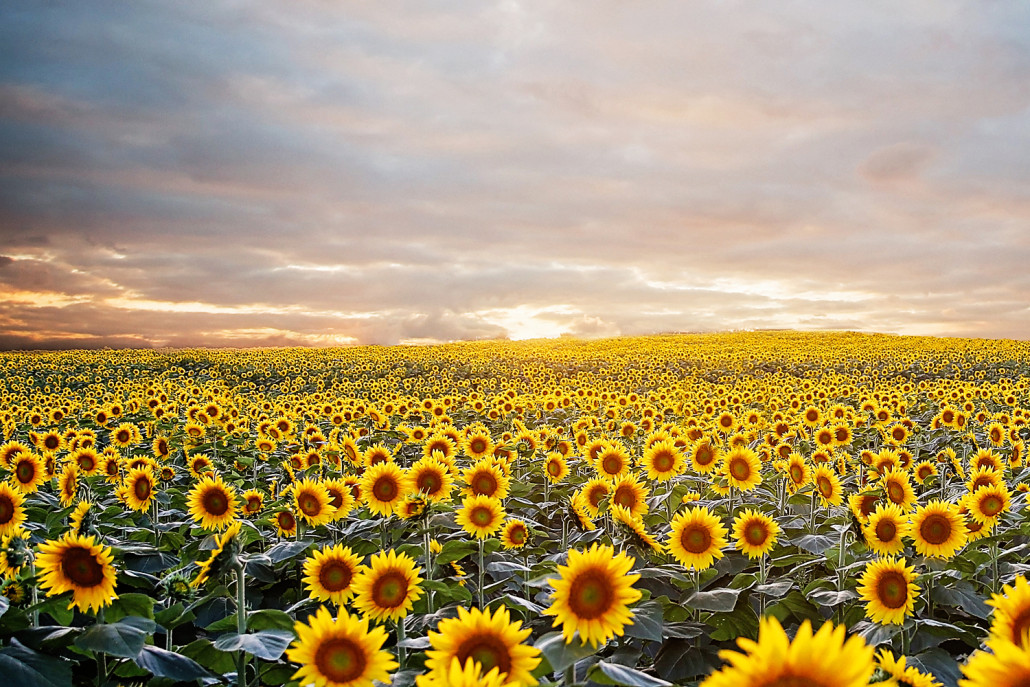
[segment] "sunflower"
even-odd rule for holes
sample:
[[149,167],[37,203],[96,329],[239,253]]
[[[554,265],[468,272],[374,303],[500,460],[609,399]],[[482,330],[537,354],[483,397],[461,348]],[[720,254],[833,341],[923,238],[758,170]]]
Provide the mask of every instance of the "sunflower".
[[292,511],[287,509],[277,512],[274,517],[274,521],[279,535],[283,537],[291,537],[297,535],[297,521],[296,517]]
[[527,544],[529,537],[529,532],[527,527],[522,520],[512,519],[505,522],[502,528],[500,537],[503,547],[510,550],[522,548]]
[[413,608],[413,604],[423,593],[419,585],[422,581],[414,560],[404,553],[398,554],[392,549],[387,552],[381,552],[372,556],[370,565],[357,576],[353,584],[355,595],[353,604],[356,609],[376,620],[401,620]]
[[426,458],[433,457],[434,453],[440,454],[440,459],[445,460],[452,458],[456,455],[457,451],[456,444],[450,437],[437,433],[429,437],[423,445],[422,450],[422,456]]
[[320,606],[314,615],[308,618],[308,623],[296,622],[294,628],[297,638],[286,652],[287,658],[301,666],[292,677],[302,684],[313,684],[319,687],[372,687],[375,682],[390,684],[390,673],[399,666],[391,654],[381,649],[389,636],[383,627],[369,627],[367,619],[351,615],[341,607],[335,619],[325,606]]
[[453,487],[453,477],[445,464],[434,458],[422,458],[410,467],[407,473],[407,480],[406,491],[419,494],[433,502],[445,501],[449,498]]
[[792,493],[796,492],[805,486],[811,479],[811,471],[803,456],[793,451],[788,457],[785,471],[788,479],[787,484],[788,490]]
[[18,531],[27,518],[24,506],[25,498],[19,490],[12,488],[7,482],[0,482],[0,536],[10,535]]
[[46,590],[48,596],[56,596],[68,591],[72,591],[72,599],[68,607],[85,612],[90,609],[98,611],[103,607],[111,604],[115,597],[116,571],[113,565],[113,555],[110,548],[97,543],[92,536],[88,537],[67,533],[62,538],[41,543],[35,562],[39,572],[39,585]]
[[875,622],[883,624],[903,624],[907,616],[913,613],[915,600],[919,592],[919,587],[915,584],[916,576],[913,566],[905,567],[905,560],[888,557],[868,562],[859,580],[858,592],[866,604],[866,616]]
[[770,552],[780,531],[778,524],[771,518],[758,510],[747,508],[735,520],[733,526],[734,537],[736,541],[735,546],[752,559],[757,558]]
[[969,516],[979,523],[983,524],[997,519],[1010,508],[1011,498],[1007,485],[1003,484],[980,487],[976,491],[965,496],[962,501],[968,510]]
[[1022,687],[1030,683],[1030,652],[1025,647],[997,639],[989,639],[986,646],[994,653],[976,651],[961,668],[964,678],[958,681],[958,687]]
[[344,480],[338,478],[324,479],[322,483],[326,489],[330,497],[330,506],[334,509],[333,514],[333,520],[339,520],[349,514],[354,507],[355,501],[351,488],[346,484]]
[[235,519],[237,507],[236,502],[236,491],[232,486],[226,485],[220,476],[202,478],[188,494],[187,502],[190,514],[195,521],[199,522],[204,529],[215,530],[223,530]]
[[9,470],[13,460],[17,455],[31,453],[30,447],[18,441],[11,441],[0,446],[0,464]]
[[745,491],[750,491],[758,486],[762,481],[760,459],[754,451],[746,447],[734,447],[726,455],[723,462],[722,471],[728,481],[730,486]]
[[132,510],[143,511],[150,507],[155,496],[155,477],[150,469],[141,469],[137,468],[130,471],[123,482],[126,489],[126,503]]
[[544,473],[549,482],[556,483],[563,479],[568,475],[569,469],[565,458],[559,452],[549,452],[546,457],[543,466]]
[[907,534],[908,524],[907,517],[900,507],[891,503],[880,503],[869,517],[868,521],[863,525],[863,531],[868,548],[880,555],[895,555],[901,553],[904,549],[903,537]]
[[30,494],[35,492],[40,484],[46,480],[45,469],[39,457],[31,453],[20,453],[11,460],[11,484],[19,491],[24,494]]
[[295,483],[292,488],[293,505],[296,513],[313,526],[321,525],[332,520],[334,511],[330,504],[331,498],[327,489],[319,481],[304,479]]
[[233,547],[234,539],[243,526],[239,520],[233,522],[221,533],[214,535],[214,547],[207,560],[198,563],[198,572],[194,580],[190,583],[192,587],[200,587],[208,580],[211,575],[218,577],[229,571],[234,560],[234,552]]
[[917,500],[907,472],[900,468],[893,468],[883,473],[881,485],[889,501],[899,506],[906,512],[910,511]]
[[965,484],[969,492],[972,493],[983,487],[1001,485],[1004,480],[1001,471],[989,466],[973,468],[969,474],[969,478]]
[[359,558],[351,549],[340,544],[317,550],[305,560],[303,568],[304,576],[303,581],[308,588],[310,597],[325,602],[327,601],[341,605],[354,594],[353,582],[362,569]]
[[189,471],[194,478],[200,479],[209,474],[214,472],[214,468],[210,460],[205,455],[198,455],[194,456],[187,456],[187,460],[189,467]]
[[599,453],[594,467],[598,475],[602,478],[613,481],[624,475],[629,470],[630,464],[630,457],[622,448],[614,444],[607,443],[603,449]]
[[726,544],[728,531],[722,524],[721,520],[706,507],[693,507],[683,512],[677,513],[671,522],[671,529],[666,544],[668,549],[683,566],[701,571],[709,568],[715,560],[723,557],[722,549]]
[[45,452],[56,452],[61,450],[66,446],[65,439],[58,432],[50,431],[38,436],[34,442],[38,449]]
[[493,497],[500,500],[506,498],[510,489],[510,480],[499,467],[498,468],[490,458],[484,458],[463,472],[462,477],[466,485],[462,492],[466,496],[480,495]]
[[611,492],[611,485],[607,480],[598,477],[590,480],[577,492],[581,497],[581,503],[588,512],[591,517],[598,517],[601,501],[608,497]]
[[849,506],[855,518],[860,522],[866,522],[868,518],[873,512],[880,499],[879,494],[872,492],[862,492],[864,493],[853,494],[849,496]]
[[654,481],[666,481],[681,473],[685,467],[685,459],[682,452],[671,439],[665,439],[653,443],[645,450],[642,459],[642,465],[647,471],[648,479]]
[[1003,465],[1001,457],[994,452],[988,449],[980,449],[977,453],[970,457],[969,462],[969,468],[971,472],[979,468],[989,468],[999,472],[1003,471]]
[[877,656],[877,663],[879,668],[888,674],[892,682],[884,682],[885,687],[891,684],[909,687],[943,687],[933,676],[919,670],[914,666],[906,666],[907,659],[904,655],[897,660],[889,649],[884,649]]
[[393,452],[387,447],[381,444],[377,444],[366,449],[363,455],[363,462],[366,467],[371,467],[380,463],[387,462],[394,462],[394,457]]
[[927,479],[938,475],[938,470],[934,462],[929,460],[924,460],[917,463],[914,468],[914,479],[920,484],[924,484]]
[[588,505],[585,503],[585,499],[580,492],[575,492],[568,502],[568,508],[567,512],[574,526],[582,532],[588,532],[596,529],[591,517]]
[[962,548],[966,542],[966,528],[956,505],[938,500],[932,500],[925,506],[917,508],[912,517],[908,535],[914,540],[915,549],[920,555],[939,558],[950,558]]
[[255,489],[246,490],[242,495],[242,510],[244,515],[250,517],[258,515],[263,508],[264,502],[264,495],[259,491]]
[[392,514],[395,508],[404,498],[405,473],[395,462],[383,462],[366,469],[361,479],[361,491],[370,512],[383,516],[388,516]]
[[162,460],[168,458],[171,453],[171,449],[168,437],[159,434],[152,442],[152,451],[155,457]]
[[539,681],[532,676],[532,672],[541,661],[539,648],[523,643],[531,633],[530,628],[522,628],[521,620],[512,621],[508,610],[501,605],[493,613],[476,608],[469,610],[459,606],[457,617],[444,619],[439,622],[435,631],[430,631],[428,636],[432,649],[427,650],[425,667],[432,674],[445,670],[456,660],[463,664],[469,661],[479,664],[484,674],[497,669],[505,687],[535,686]]
[[130,446],[138,440],[139,432],[138,428],[134,424],[128,423],[124,423],[110,431],[110,443],[120,448],[126,448]]
[[483,539],[492,535],[500,528],[506,515],[500,500],[491,497],[479,495],[466,497],[463,501],[462,507],[456,513],[456,522],[469,534],[479,539]]
[[826,621],[815,634],[808,619],[804,621],[791,642],[775,616],[765,616],[760,620],[758,641],[740,637],[737,642],[744,653],[726,650],[719,652],[720,658],[731,664],[710,675],[701,683],[701,687],[762,687],[793,685],[799,687],[866,687],[875,668],[872,647],[867,646],[861,637],[853,636],[845,641],[845,628]]
[[101,454],[92,448],[80,448],[69,455],[67,459],[70,463],[74,463],[77,467],[81,474],[88,477],[96,474],[100,471],[103,461]]
[[636,474],[630,473],[611,483],[612,490],[610,503],[614,506],[616,505],[627,509],[634,518],[643,516],[649,509],[647,502],[647,490],[638,480]]
[[718,466],[722,458],[721,453],[718,448],[714,446],[710,440],[705,439],[697,442],[693,447],[690,453],[691,466],[696,473],[701,474],[708,474],[715,470]]
[[442,672],[438,671],[416,676],[415,681],[416,687],[503,687],[503,678],[496,667],[484,673],[481,664],[471,658],[467,659],[463,667],[455,657],[451,662],[449,668]]
[[665,547],[652,535],[647,531],[646,526],[642,518],[634,515],[627,509],[618,505],[612,505],[610,513],[614,521],[624,527],[632,543],[639,548],[652,551],[660,554],[665,552]]
[[1024,575],[1015,579],[1012,585],[1006,585],[986,603],[994,608],[990,632],[992,636],[1030,650],[1030,585]]
[[17,576],[22,567],[29,563],[32,556],[29,532],[19,529],[9,534],[0,537],[0,574],[5,578],[13,578]]
[[842,502],[842,490],[840,480],[834,470],[827,465],[821,464],[815,468],[812,474],[812,480],[815,485],[819,498],[824,506],[839,506]]
[[487,431],[471,431],[465,438],[463,444],[463,448],[466,454],[474,460],[478,460],[488,456],[492,455],[495,445]]
[[640,599],[642,594],[632,586],[641,576],[628,574],[636,560],[622,552],[616,555],[612,546],[595,543],[586,551],[569,550],[567,565],[558,565],[560,578],[548,580],[554,590],[552,603],[543,614],[556,616],[551,627],[561,626],[567,644],[572,642],[574,634],[578,631],[581,641],[595,647],[617,635],[622,637],[625,625],[632,623],[632,613],[627,605]]

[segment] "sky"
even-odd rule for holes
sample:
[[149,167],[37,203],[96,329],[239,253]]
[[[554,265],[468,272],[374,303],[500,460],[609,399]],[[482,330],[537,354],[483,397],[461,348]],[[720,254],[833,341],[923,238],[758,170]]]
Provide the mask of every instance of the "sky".
[[560,1],[134,0],[5,0],[0,6],[0,348],[49,348],[392,344],[477,339],[631,335],[658,332],[788,328],[1029,339],[1030,325],[1030,3],[1007,0]]

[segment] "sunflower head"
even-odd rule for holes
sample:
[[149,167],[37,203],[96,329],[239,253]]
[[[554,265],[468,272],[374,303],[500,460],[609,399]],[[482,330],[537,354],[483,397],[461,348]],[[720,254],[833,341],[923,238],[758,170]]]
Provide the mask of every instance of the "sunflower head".
[[308,589],[310,597],[322,601],[327,601],[341,605],[354,594],[354,582],[359,573],[364,569],[358,556],[348,547],[338,544],[317,550],[305,560],[303,569],[304,575],[303,581]]
[[49,540],[40,545],[36,563],[40,576],[40,586],[46,590],[49,597],[72,591],[72,598],[68,608],[76,607],[81,611],[96,610],[111,604],[117,596],[115,592],[116,573],[110,548],[97,543],[93,538],[68,533],[57,540]]
[[201,479],[189,493],[187,500],[190,515],[206,529],[213,530],[222,530],[229,526],[235,519],[237,511],[237,498],[235,489],[223,481],[221,477],[215,476],[208,476]]
[[734,537],[736,541],[736,547],[750,558],[757,558],[770,552],[774,546],[780,530],[778,524],[770,517],[759,511],[748,508],[738,515],[733,524]]
[[492,613],[488,610],[458,608],[458,617],[441,619],[435,631],[428,633],[432,649],[427,651],[426,667],[430,675],[437,674],[444,670],[449,670],[454,660],[462,664],[471,661],[479,665],[483,673],[488,674],[495,669],[499,674],[504,687],[530,687],[538,683],[531,673],[540,662],[540,651],[534,646],[522,644],[530,635],[530,628],[522,628],[521,621],[510,619],[509,611],[502,606]]
[[321,606],[305,623],[298,621],[294,627],[297,638],[286,653],[289,660],[300,665],[293,677],[302,683],[338,687],[369,687],[375,681],[390,684],[390,674],[398,665],[389,652],[381,650],[387,638],[386,630],[380,626],[369,628],[367,619],[351,615],[341,607],[335,619],[325,607]]
[[866,614],[871,620],[884,624],[903,624],[906,617],[913,613],[915,600],[918,595],[919,589],[915,582],[917,576],[914,571],[914,566],[906,567],[904,559],[882,558],[868,562],[860,580],[859,592],[866,605]]
[[482,495],[466,497],[463,501],[462,506],[456,513],[456,522],[469,534],[479,539],[483,539],[492,535],[500,528],[506,516],[506,512],[498,499]]
[[422,596],[420,569],[416,567],[414,560],[404,553],[398,554],[393,549],[372,556],[369,566],[360,573],[354,583],[355,599],[353,605],[365,615],[378,620],[396,620],[404,618],[413,607],[414,602]]
[[694,507],[676,514],[671,523],[671,529],[666,544],[668,549],[679,562],[686,567],[698,570],[704,570],[710,567],[715,560],[723,557],[722,549],[727,543],[726,537],[728,532],[717,515],[713,514],[707,507]]

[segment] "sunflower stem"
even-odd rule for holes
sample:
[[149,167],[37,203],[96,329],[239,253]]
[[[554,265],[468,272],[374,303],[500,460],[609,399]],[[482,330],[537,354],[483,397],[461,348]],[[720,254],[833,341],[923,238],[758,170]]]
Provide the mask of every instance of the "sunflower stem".
[[484,539],[479,537],[478,542],[478,598],[480,610],[484,610],[484,582],[485,578],[484,561]]
[[816,490],[813,488],[811,495],[810,511],[809,522],[809,531],[814,534],[815,530],[816,497]]
[[[767,580],[767,556],[763,554],[759,557],[760,571],[759,578],[760,584],[764,585]],[[760,618],[764,617],[766,609],[766,597],[764,592],[759,592],[759,616]]]
[[576,676],[576,671],[575,664],[573,661],[572,665],[568,666],[565,670],[564,675],[564,684],[568,687],[570,687],[575,684]]
[[404,618],[398,618],[396,622],[397,636],[397,648],[398,670],[404,670],[406,663],[406,650],[403,644],[405,641],[405,631]]
[[[427,525],[424,531],[424,541],[426,572],[426,580],[432,580],[432,563],[431,542],[430,531]],[[428,589],[426,594],[427,604],[427,613],[433,614],[433,589]]]
[[[107,657],[105,653],[101,652],[99,655],[99,663],[97,677],[97,683],[98,687],[106,682],[107,676]],[[97,625],[103,625],[105,615],[103,606],[97,612]]]
[[[244,570],[242,564],[237,563],[235,570],[236,574],[237,610],[237,628],[238,634],[242,635],[246,633],[247,620],[246,619],[246,600],[244,578]],[[241,687],[246,687],[246,674],[247,654],[242,650],[237,651],[237,684]]]
[[[30,575],[32,587],[31,590],[31,602],[33,607],[36,607],[38,600],[38,587],[36,577],[36,569],[33,554],[30,558]],[[39,623],[39,614],[38,610],[34,610],[32,614],[32,627],[38,627]]]
[[992,541],[990,546],[992,565],[992,575],[991,588],[993,593],[997,594],[999,590],[999,564],[998,557],[999,553],[997,540]]

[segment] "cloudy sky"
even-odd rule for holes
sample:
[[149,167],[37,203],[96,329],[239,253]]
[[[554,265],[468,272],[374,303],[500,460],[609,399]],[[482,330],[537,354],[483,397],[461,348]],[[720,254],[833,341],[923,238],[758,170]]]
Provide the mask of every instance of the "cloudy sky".
[[233,0],[104,2],[4,0],[0,7],[0,347],[322,345],[788,327],[1030,339],[1030,3],[1004,0],[627,2],[620,0],[432,1]]

